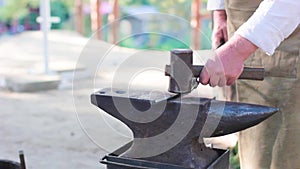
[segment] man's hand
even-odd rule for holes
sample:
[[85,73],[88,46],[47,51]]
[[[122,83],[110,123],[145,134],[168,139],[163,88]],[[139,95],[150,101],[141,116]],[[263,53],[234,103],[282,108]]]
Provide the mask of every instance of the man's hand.
[[211,87],[219,86],[221,87],[227,85],[232,85],[238,77],[239,77],[243,70],[243,63],[257,48],[255,45],[246,39],[238,35],[234,35],[226,44],[215,50],[215,55],[207,61],[203,70],[200,75],[200,82],[204,85],[210,84]]
[[215,49],[223,42],[224,42],[228,41],[227,24],[227,18],[226,11],[224,10],[217,10],[213,11],[213,25],[212,40],[212,45],[213,49]]

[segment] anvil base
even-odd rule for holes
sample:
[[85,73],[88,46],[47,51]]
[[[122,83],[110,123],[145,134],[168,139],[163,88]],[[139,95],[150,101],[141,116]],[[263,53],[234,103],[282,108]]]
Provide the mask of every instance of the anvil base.
[[[143,160],[139,159],[129,158],[119,156],[119,154],[121,154],[128,150],[128,149],[132,144],[132,142],[125,145],[119,149],[112,153],[104,157],[100,162],[103,164],[107,165],[107,169],[133,169],[131,168],[140,169],[150,169],[148,168],[157,169],[191,169],[193,168],[188,168],[183,166],[175,165],[164,163],[156,162],[148,160]],[[228,169],[229,167],[229,157],[230,151],[228,150],[212,149],[218,153],[218,157],[207,167],[205,169]],[[198,168],[200,169],[204,169],[205,168]]]

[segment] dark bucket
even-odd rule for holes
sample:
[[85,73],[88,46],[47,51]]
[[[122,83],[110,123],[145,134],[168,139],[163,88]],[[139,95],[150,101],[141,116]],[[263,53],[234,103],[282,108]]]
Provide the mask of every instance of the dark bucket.
[[0,160],[0,169],[21,169],[20,164],[20,163],[12,161],[6,160]]

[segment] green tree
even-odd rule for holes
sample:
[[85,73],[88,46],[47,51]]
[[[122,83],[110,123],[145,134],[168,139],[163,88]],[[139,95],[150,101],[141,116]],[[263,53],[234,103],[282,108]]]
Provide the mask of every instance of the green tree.
[[[0,21],[4,22],[9,23],[14,20],[18,20],[20,25],[21,24],[25,24],[25,22],[33,27],[39,23],[36,22],[36,18],[40,15],[37,13],[29,13],[29,8],[39,8],[39,6],[40,0],[7,0],[5,6],[1,8],[0,9]],[[52,0],[50,1],[51,5],[51,15],[59,17],[61,19],[61,23],[56,23],[52,24],[52,28],[54,29],[58,29],[63,27],[64,22],[68,20],[70,16],[70,13],[73,6],[74,8],[74,0]]]
[[10,0],[5,2],[7,3],[1,8],[0,9],[0,19],[1,21],[5,21],[10,20],[17,19],[27,14],[27,6],[29,5],[34,6],[38,6],[39,2],[39,0]]
[[[7,0],[4,6],[0,8],[0,21],[12,20],[21,18],[28,14],[28,6],[34,7],[38,7],[39,5],[40,0]],[[52,11],[56,11],[57,12],[60,10],[67,10],[74,6],[74,0],[51,0],[51,5],[54,5]],[[59,3],[61,5],[56,5]]]

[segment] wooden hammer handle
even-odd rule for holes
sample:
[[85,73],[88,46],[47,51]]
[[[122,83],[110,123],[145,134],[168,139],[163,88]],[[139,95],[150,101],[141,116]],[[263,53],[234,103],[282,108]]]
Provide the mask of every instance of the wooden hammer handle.
[[[265,75],[265,71],[264,68],[260,68],[244,67],[242,74],[240,75],[238,79],[251,80],[260,80],[260,81],[264,80]],[[192,68],[192,72],[194,77],[198,78],[199,77],[201,72],[204,67],[203,65],[194,65]],[[170,76],[170,65],[166,65],[165,70],[165,74],[166,76]]]

